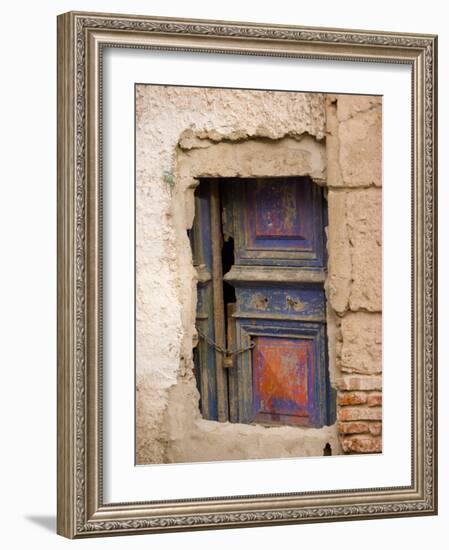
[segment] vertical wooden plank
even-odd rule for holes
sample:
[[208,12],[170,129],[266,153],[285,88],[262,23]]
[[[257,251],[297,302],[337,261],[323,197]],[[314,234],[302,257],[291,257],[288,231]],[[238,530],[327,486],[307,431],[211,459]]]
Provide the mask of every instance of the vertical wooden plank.
[[[225,317],[224,312],[223,289],[222,259],[221,250],[222,246],[221,215],[219,189],[219,182],[211,179],[210,184],[210,208],[211,230],[212,252],[212,281],[214,313],[214,330],[215,342],[219,347],[225,348]],[[217,392],[217,404],[218,420],[224,422],[228,420],[228,405],[227,382],[226,374],[223,368],[223,354],[216,350],[215,357]]]
[[[199,277],[197,288],[197,306],[196,323],[198,328],[212,340],[214,336],[214,311],[212,295],[212,259],[210,225],[210,201],[209,190],[200,185],[195,194],[195,213],[194,222],[190,236],[194,263]],[[216,382],[215,353],[213,349],[204,339],[200,337],[195,354],[195,371],[198,389],[200,390],[200,407],[203,418],[210,420],[218,420],[216,398]]]
[[[238,378],[236,375],[236,370],[238,367],[238,358],[234,355],[228,358],[228,368],[230,369],[228,372],[228,380],[229,392],[228,396],[229,402],[229,420],[232,422],[238,422]],[[236,321],[234,315],[236,311],[236,303],[229,303],[227,306],[227,347],[232,350],[237,349],[236,326]]]
[[[236,348],[235,329],[235,320],[232,315],[235,313],[236,307],[235,303],[227,303],[227,347],[229,350],[233,350]],[[224,358],[224,368],[232,368],[235,363],[235,355],[230,355]]]
[[[249,351],[238,355],[235,373],[235,384],[237,389],[238,403],[238,422],[249,423],[253,422],[254,418],[253,409],[252,366],[252,360],[253,352]],[[237,347],[246,347],[250,345],[251,341],[251,337],[249,333],[240,326],[236,331],[237,337]],[[257,346],[257,336],[255,339]]]

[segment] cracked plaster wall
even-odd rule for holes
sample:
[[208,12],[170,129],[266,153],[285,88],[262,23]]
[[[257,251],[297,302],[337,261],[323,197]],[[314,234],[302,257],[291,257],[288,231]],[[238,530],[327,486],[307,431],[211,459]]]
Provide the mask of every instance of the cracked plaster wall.
[[[331,97],[321,94],[174,87],[141,85],[136,90],[136,162],[136,254],[137,268],[136,301],[136,434],[138,463],[184,462],[220,459],[259,458],[321,455],[326,442],[330,443],[335,454],[341,452],[341,441],[348,451],[359,452],[368,439],[380,441],[372,432],[377,420],[359,421],[361,434],[346,431],[355,422],[342,418],[340,410],[353,408],[352,416],[367,408],[368,394],[372,402],[380,385],[380,267],[376,262],[380,255],[380,145],[377,160],[372,160],[371,153],[378,146],[380,102],[375,98]],[[208,421],[201,418],[198,407],[198,394],[192,371],[192,346],[195,342],[196,273],[193,268],[186,230],[191,226],[194,214],[193,193],[197,176],[234,176],[297,175],[310,174],[317,183],[329,187],[329,275],[327,284],[331,377],[339,392],[339,425],[316,429],[285,427],[272,428]],[[340,399],[354,394],[351,387],[358,384],[367,401],[348,407]],[[352,146],[365,168],[351,166],[349,151]],[[362,144],[368,159],[365,163],[353,135],[363,133]],[[364,389],[370,379],[371,390]]]
[[328,247],[329,255],[327,289],[328,304],[335,313],[335,369],[338,374],[334,382],[337,389],[337,414],[341,445],[344,452],[380,452],[382,448],[381,430],[382,410],[382,359],[381,355],[382,339],[382,245],[381,224],[382,220],[381,167],[382,132],[382,106],[380,97],[370,96],[329,95],[326,99],[326,121],[327,177],[329,222]]

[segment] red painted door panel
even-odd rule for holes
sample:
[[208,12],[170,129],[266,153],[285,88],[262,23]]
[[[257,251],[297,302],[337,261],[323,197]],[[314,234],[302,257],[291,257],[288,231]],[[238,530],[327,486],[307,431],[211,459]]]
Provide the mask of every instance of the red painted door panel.
[[296,424],[304,425],[309,423],[308,405],[313,389],[315,375],[314,370],[314,343],[311,339],[268,337],[264,336],[255,338],[255,347],[253,351],[253,389],[254,421]]

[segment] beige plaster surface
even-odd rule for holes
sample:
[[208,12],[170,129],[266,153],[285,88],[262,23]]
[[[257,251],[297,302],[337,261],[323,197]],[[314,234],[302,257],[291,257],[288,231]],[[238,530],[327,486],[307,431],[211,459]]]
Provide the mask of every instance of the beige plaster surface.
[[[136,149],[136,260],[137,264],[136,299],[136,434],[138,463],[181,462],[322,455],[325,443],[330,443],[334,455],[342,452],[337,425],[317,429],[220,423],[202,419],[198,407],[199,397],[192,370],[192,348],[196,344],[195,319],[197,274],[193,267],[187,229],[191,227],[194,214],[193,192],[200,176],[229,176],[238,177],[310,175],[318,185],[329,186],[329,274],[326,284],[328,303],[328,327],[331,379],[343,383],[349,375],[378,376],[381,369],[379,333],[375,319],[380,320],[381,302],[380,270],[381,246],[380,224],[381,194],[377,162],[367,154],[377,147],[380,107],[377,99],[358,98],[353,104],[346,98],[316,94],[194,88],[141,85],[137,87],[136,107],[137,134]],[[357,153],[360,166],[349,171],[345,149],[353,147],[345,124],[356,128],[364,148]],[[369,334],[369,342],[358,338],[361,330]],[[369,122],[365,134],[360,127],[362,119]]]

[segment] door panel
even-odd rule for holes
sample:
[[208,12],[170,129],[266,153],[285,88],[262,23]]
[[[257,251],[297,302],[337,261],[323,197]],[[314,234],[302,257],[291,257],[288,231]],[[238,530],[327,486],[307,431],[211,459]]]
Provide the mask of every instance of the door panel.
[[320,190],[306,178],[266,178],[253,180],[234,180],[225,192],[228,209],[232,211],[236,248],[235,253],[236,265],[261,265],[312,267],[322,267],[324,263],[324,254],[322,234],[323,216]]
[[[208,188],[199,186],[195,198],[195,213],[194,224],[190,236],[193,259],[193,263],[198,273],[196,324],[199,333],[203,334],[212,341],[215,337],[214,322],[214,310],[212,286],[212,249],[210,203],[210,192]],[[200,395],[200,407],[203,417],[210,420],[218,420],[217,399],[216,362],[214,349],[210,346],[204,338],[200,337],[194,352],[195,375]]]
[[231,411],[231,421],[244,423],[259,422],[271,424],[298,425],[318,427],[327,424],[329,420],[327,398],[327,379],[325,375],[326,355],[326,337],[324,324],[300,321],[245,317],[236,312],[236,337],[238,346],[247,346],[251,341],[256,345],[250,353],[239,355],[234,368],[229,371],[231,390],[234,394],[234,402]]
[[[263,178],[259,179],[221,179],[222,234],[224,238],[234,243],[234,260],[230,270],[224,274],[224,283],[231,284],[235,292],[232,308],[224,302],[220,307],[228,311],[227,332],[229,346],[240,351],[225,361],[227,378],[230,422],[237,422],[319,427],[334,422],[334,397],[329,382],[327,359],[325,281],[325,207],[321,190],[308,178]],[[196,366],[200,374],[200,392],[208,391],[207,401],[202,400],[202,413],[205,418],[216,419],[216,406],[212,395],[218,367],[216,355],[203,338]],[[208,181],[196,200],[201,213],[194,225],[195,233],[206,231],[206,238],[197,239],[203,249],[200,260],[208,271],[211,261],[207,251],[211,220],[206,211],[208,207]],[[210,340],[215,332],[209,315],[217,315],[211,308],[210,282],[200,283],[198,287],[199,294],[197,327],[206,326]],[[208,321],[204,320],[204,310],[208,310]]]
[[308,423],[308,409],[311,405],[310,395],[313,394],[315,365],[313,359],[315,353],[313,340],[309,340],[302,338],[278,338],[271,336],[263,336],[255,338],[256,344],[253,353],[253,401],[254,421],[269,422],[280,422],[293,419],[299,424]]
[[325,297],[322,285],[304,283],[293,285],[286,282],[276,283],[261,283],[233,281],[235,287],[238,307],[238,311],[254,317],[262,317],[286,319],[291,318],[325,322]]

